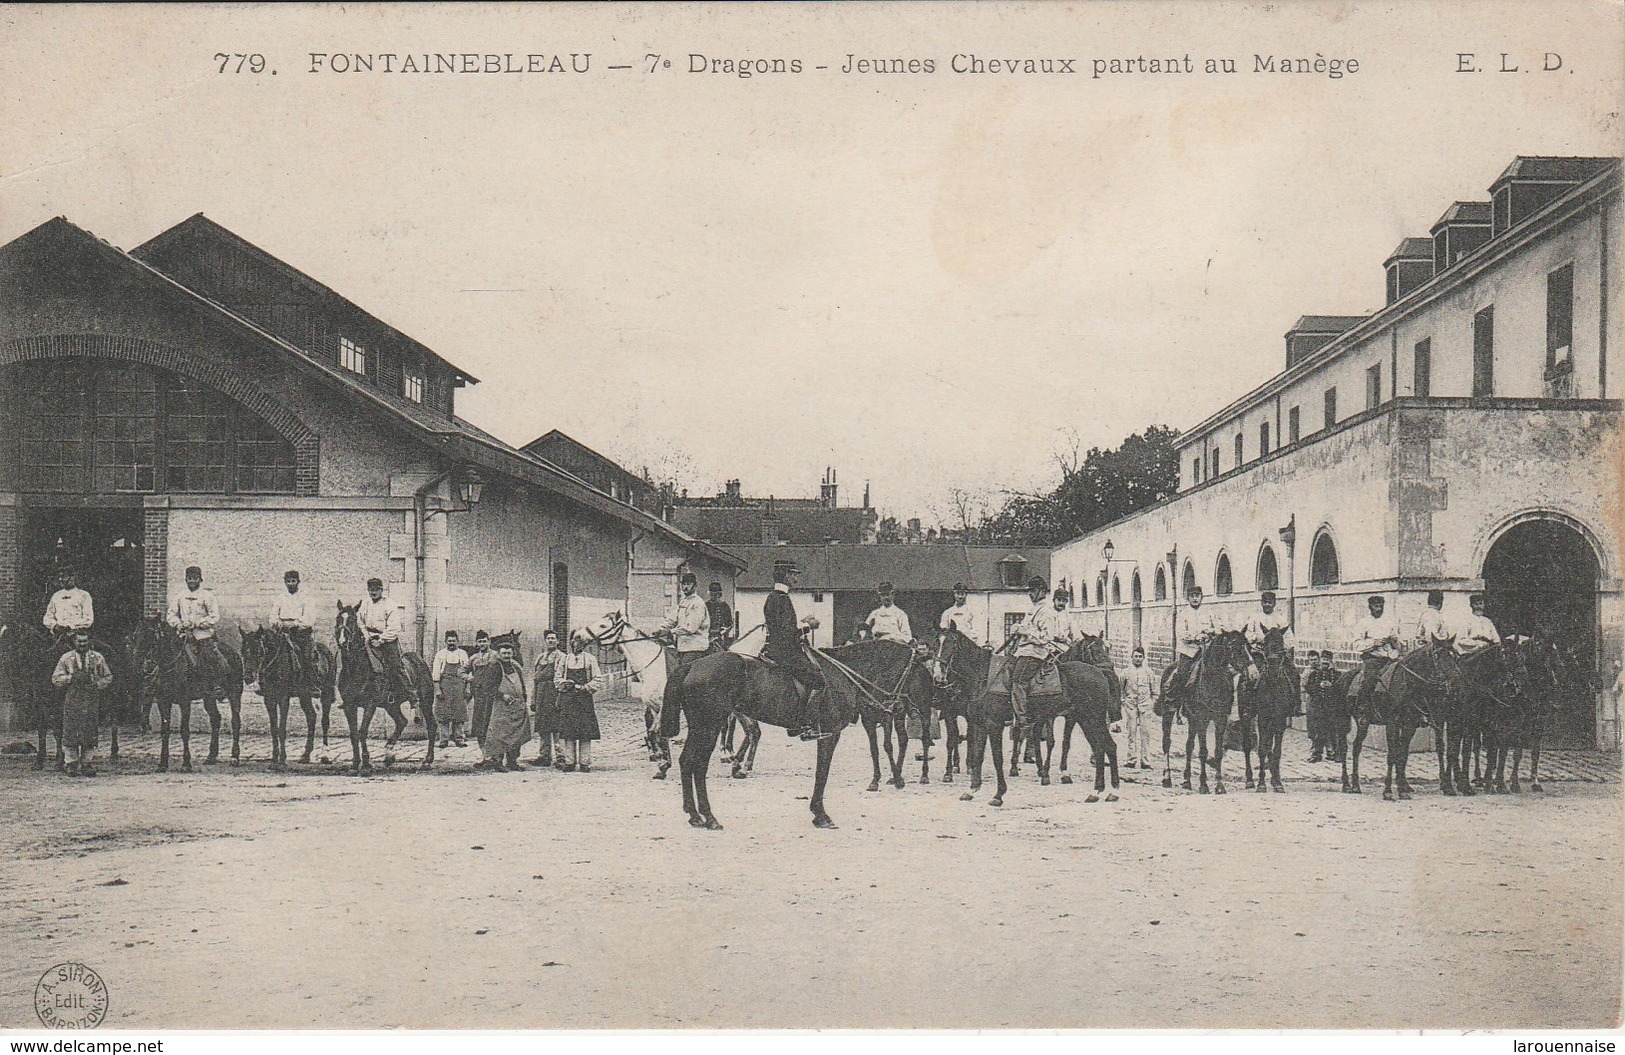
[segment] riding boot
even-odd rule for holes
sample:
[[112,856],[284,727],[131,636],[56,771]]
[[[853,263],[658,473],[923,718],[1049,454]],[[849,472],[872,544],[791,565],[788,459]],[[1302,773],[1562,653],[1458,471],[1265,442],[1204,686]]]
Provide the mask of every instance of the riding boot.
[[829,735],[822,728],[820,717],[820,707],[823,697],[823,691],[816,689],[809,694],[805,707],[805,715],[806,725],[799,733],[800,739],[807,742],[817,741]]

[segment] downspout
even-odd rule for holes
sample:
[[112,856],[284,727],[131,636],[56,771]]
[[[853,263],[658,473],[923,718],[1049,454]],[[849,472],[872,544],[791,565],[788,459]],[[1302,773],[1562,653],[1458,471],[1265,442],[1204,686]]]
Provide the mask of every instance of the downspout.
[[427,615],[426,562],[426,531],[428,515],[428,492],[448,478],[452,472],[448,470],[437,475],[415,490],[413,496],[414,576],[415,595],[414,600],[414,614],[416,649],[420,656],[425,655]]

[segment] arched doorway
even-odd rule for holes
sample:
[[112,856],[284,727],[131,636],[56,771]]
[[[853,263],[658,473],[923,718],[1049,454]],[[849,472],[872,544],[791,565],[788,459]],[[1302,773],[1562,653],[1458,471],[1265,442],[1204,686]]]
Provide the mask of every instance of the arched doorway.
[[[1516,523],[1500,534],[1487,552],[1482,569],[1487,614],[1503,636],[1541,631],[1552,635],[1592,670],[1598,658],[1598,623],[1597,590],[1601,572],[1594,547],[1579,529],[1555,518],[1535,518]],[[1596,737],[1594,703],[1589,690],[1581,689],[1566,696],[1553,728],[1556,746],[1594,746]]]

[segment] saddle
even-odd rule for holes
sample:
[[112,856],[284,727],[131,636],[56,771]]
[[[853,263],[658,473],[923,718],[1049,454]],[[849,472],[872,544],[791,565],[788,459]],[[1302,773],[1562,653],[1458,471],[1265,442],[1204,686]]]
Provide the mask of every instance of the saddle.
[[[1027,690],[1028,698],[1059,697],[1063,692],[1058,660],[1050,659],[1045,662],[1029,684]],[[995,656],[989,667],[987,687],[987,693],[1008,696],[1013,694],[1013,676],[1014,660],[1004,656]]]

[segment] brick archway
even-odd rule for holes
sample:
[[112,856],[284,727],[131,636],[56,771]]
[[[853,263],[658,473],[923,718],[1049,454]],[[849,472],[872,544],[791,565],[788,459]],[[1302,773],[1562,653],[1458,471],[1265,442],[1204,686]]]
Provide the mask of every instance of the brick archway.
[[276,400],[243,374],[214,362],[191,355],[169,345],[134,337],[79,333],[30,337],[0,342],[0,368],[24,363],[73,358],[91,359],[144,365],[165,370],[215,388],[251,411],[293,446],[296,458],[296,493],[302,495],[317,495],[319,488],[319,437],[284,404]]

